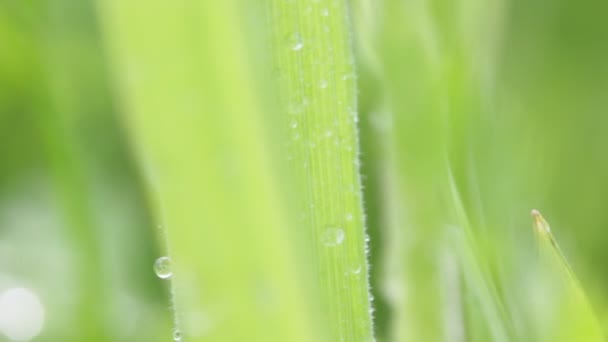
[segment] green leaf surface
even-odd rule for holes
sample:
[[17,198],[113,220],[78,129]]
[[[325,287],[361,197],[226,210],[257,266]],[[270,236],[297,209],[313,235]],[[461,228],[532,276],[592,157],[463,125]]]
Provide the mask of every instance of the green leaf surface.
[[282,181],[287,176],[280,157],[274,153],[281,142],[276,132],[280,130],[280,115],[268,101],[270,84],[262,72],[264,51],[251,42],[263,42],[265,19],[241,1],[204,2],[183,0],[178,2],[100,1],[99,5],[120,89],[124,92],[123,105],[127,127],[148,178],[150,199],[158,222],[166,233],[167,252],[172,262],[171,292],[174,297],[175,328],[186,341],[305,341],[322,340],[323,330],[314,326],[316,295],[306,284],[315,275],[299,265],[305,262],[300,256],[298,231],[304,228],[290,209],[292,195]]
[[548,223],[538,210],[532,210],[533,226],[538,245],[539,256],[537,280],[532,301],[535,312],[535,317],[533,317],[540,341],[604,341],[603,333],[598,320],[588,300],[583,288],[566,259],[555,238]]
[[372,341],[371,310],[367,274],[365,222],[362,207],[362,196],[358,156],[356,81],[348,21],[347,3],[341,0],[299,1],[285,1],[273,0],[271,5],[274,52],[278,82],[285,115],[284,123],[288,130],[287,147],[290,166],[301,192],[298,204],[303,220],[313,239],[314,261],[324,306],[324,319],[330,327],[331,341]]

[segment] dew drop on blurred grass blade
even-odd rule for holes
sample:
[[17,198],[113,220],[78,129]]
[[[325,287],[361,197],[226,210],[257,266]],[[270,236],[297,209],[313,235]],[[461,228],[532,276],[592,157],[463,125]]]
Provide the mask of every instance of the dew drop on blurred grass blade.
[[160,257],[155,261],[154,266],[154,270],[157,276],[162,279],[166,279],[172,277],[171,261],[169,257],[165,256],[162,257]]
[[176,329],[173,333],[173,341],[178,342],[182,341],[182,336],[180,331]]

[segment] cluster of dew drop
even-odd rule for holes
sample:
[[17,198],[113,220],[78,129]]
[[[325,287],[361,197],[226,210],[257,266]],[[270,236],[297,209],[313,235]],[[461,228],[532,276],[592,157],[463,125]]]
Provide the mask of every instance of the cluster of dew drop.
[[[155,260],[153,268],[155,273],[160,279],[170,279],[173,275],[171,264],[171,259],[167,256],[162,256]],[[172,337],[174,342],[182,342],[182,335],[176,323],[176,326],[173,331]],[[176,315],[176,313],[173,314]]]
[[[293,52],[299,53],[305,49],[305,42],[302,35],[299,31],[294,31],[287,35],[285,39],[286,47]],[[305,96],[300,100],[291,100],[288,105],[288,113],[292,115],[302,114],[308,105],[308,100]],[[292,141],[296,141],[303,138],[299,130],[299,119],[293,118],[289,123],[291,133],[290,133]],[[322,90],[328,89],[333,85],[329,83],[332,81],[325,78],[318,80],[317,87]],[[350,107],[346,107],[347,111],[352,118],[352,122],[356,125],[358,121],[357,112]],[[349,81],[353,76],[352,72],[346,72],[339,77],[344,81]],[[324,17],[328,17],[331,11],[327,8],[322,8],[319,13]],[[324,133],[324,138],[330,138],[335,135],[331,129],[327,129]],[[306,143],[309,148],[313,149],[317,147],[317,142],[311,141]],[[349,144],[345,144],[347,150],[351,151],[352,149]],[[338,104],[343,105],[342,101],[338,99]],[[300,80],[304,80],[303,75],[300,75]],[[335,144],[338,145],[340,141],[336,140]],[[333,50],[333,47],[329,47],[330,51]],[[287,159],[293,160],[293,156]]]

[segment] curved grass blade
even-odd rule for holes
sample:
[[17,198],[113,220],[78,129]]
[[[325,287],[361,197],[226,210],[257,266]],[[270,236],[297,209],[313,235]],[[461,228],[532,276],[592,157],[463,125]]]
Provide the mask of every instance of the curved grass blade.
[[539,258],[537,280],[533,286],[534,294],[531,299],[533,315],[532,319],[535,321],[536,337],[539,341],[604,341],[602,330],[591,305],[579,281],[568,262],[551,231],[550,226],[538,210],[532,210],[533,226],[538,246]]
[[462,271],[465,290],[469,293],[469,302],[464,305],[469,323],[466,328],[468,339],[481,341],[489,339],[496,341],[509,341],[514,339],[514,329],[506,308],[498,293],[489,271],[485,256],[480,249],[467,214],[460,194],[450,170],[449,174],[450,189],[456,222],[460,226],[450,232],[460,267]]
[[537,209],[532,209],[531,214],[533,221],[534,231],[539,250],[543,250],[548,249],[549,252],[562,269],[563,273],[568,279],[570,281],[575,283],[579,287],[578,281],[572,270],[572,269],[552,233],[548,223]]

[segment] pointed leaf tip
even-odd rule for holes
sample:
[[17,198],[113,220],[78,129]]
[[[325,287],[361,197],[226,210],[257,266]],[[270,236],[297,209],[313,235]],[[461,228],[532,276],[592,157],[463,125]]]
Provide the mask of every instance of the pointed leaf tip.
[[551,231],[550,227],[548,223],[537,209],[532,209],[531,212],[531,216],[533,217],[534,223],[534,227],[538,233],[539,232],[547,233]]

